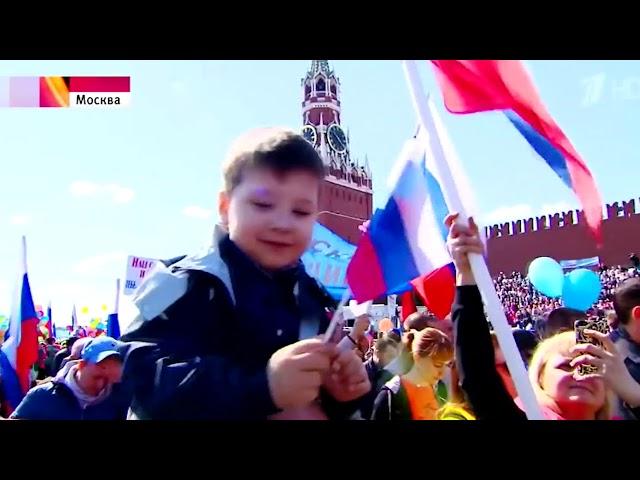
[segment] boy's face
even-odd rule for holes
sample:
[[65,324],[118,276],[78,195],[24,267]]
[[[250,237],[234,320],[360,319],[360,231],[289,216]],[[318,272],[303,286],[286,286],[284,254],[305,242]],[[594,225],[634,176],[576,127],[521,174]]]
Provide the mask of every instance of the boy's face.
[[254,169],[244,172],[240,183],[231,193],[223,192],[220,196],[219,212],[222,220],[228,227],[230,237],[243,251],[263,268],[271,270],[283,268],[296,263],[307,248],[311,240],[313,226],[317,218],[320,181],[310,173],[303,171],[293,171],[280,175],[268,169]]

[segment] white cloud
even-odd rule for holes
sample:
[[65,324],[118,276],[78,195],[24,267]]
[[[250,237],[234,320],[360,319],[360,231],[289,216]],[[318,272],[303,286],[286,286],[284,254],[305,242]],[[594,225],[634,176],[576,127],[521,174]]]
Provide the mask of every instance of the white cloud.
[[135,193],[132,189],[115,184],[109,184],[104,187],[104,190],[108,192],[112,197],[113,201],[116,203],[128,203],[134,199]]
[[559,202],[552,204],[543,204],[540,208],[536,209],[529,205],[525,204],[519,204],[511,206],[502,206],[485,214],[480,216],[482,225],[493,225],[502,222],[512,221],[530,218],[540,215],[546,215],[564,212],[579,208],[566,202]]
[[76,312],[81,325],[86,322],[87,315],[81,313],[82,306],[90,306],[90,312],[98,314],[103,304],[111,306],[113,292],[98,288],[94,285],[88,282],[57,282],[54,284],[45,285],[41,291],[45,296],[42,298],[49,298],[52,302],[52,314],[58,327],[64,326],[70,324],[72,309],[75,304]]
[[96,194],[100,189],[100,185],[92,182],[84,181],[76,181],[71,184],[70,189],[70,193],[74,196],[80,197],[89,196]]
[[31,217],[28,215],[21,214],[18,214],[11,216],[9,220],[12,225],[26,225],[30,223],[31,223]]
[[481,223],[485,225],[491,225],[502,222],[517,219],[528,218],[533,216],[533,210],[531,206],[526,204],[518,204],[513,206],[502,206],[481,216]]
[[73,265],[72,270],[74,273],[82,275],[102,271],[109,267],[116,266],[116,265],[124,269],[126,264],[127,254],[123,252],[109,252],[107,253],[101,254],[84,259]]
[[86,181],[75,181],[70,185],[69,192],[75,197],[89,197],[101,195],[108,195],[114,203],[119,203],[121,204],[128,203],[133,200],[135,193],[131,188],[126,187],[116,184],[102,184]]
[[578,207],[574,205],[574,206],[566,202],[559,202],[554,204],[544,204],[539,210],[538,214],[552,214],[564,212],[577,209]]
[[209,219],[212,215],[212,210],[208,209],[198,206],[189,206],[183,209],[183,214],[188,217],[196,218],[201,219]]

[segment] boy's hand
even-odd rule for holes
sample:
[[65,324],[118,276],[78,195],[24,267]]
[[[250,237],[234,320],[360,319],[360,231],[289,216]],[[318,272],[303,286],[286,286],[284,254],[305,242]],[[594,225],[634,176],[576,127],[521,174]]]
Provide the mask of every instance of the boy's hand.
[[371,386],[363,363],[353,350],[349,349],[341,352],[335,357],[331,363],[331,370],[327,375],[323,384],[326,390],[339,402],[346,402],[354,400],[361,397],[370,391]]
[[323,343],[321,339],[311,339],[298,342],[287,346],[275,352],[270,359],[267,368],[267,372],[270,391],[274,404],[282,410],[306,406],[319,396],[319,389],[322,384],[323,375],[328,372],[331,358],[336,355],[335,346]]

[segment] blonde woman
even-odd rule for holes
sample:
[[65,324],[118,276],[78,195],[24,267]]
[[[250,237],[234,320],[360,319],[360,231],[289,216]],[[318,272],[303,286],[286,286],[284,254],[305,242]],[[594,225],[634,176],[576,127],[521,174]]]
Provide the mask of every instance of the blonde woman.
[[[456,332],[456,358],[462,387],[477,419],[500,420],[505,419],[522,420],[527,419],[518,399],[512,400],[495,367],[494,354],[489,327],[483,311],[483,303],[468,261],[468,253],[484,254],[484,249],[475,223],[471,218],[468,226],[454,224],[458,215],[451,215],[446,219],[449,230],[448,245],[457,270],[456,296],[453,311],[454,328]],[[574,332],[564,332],[541,342],[533,357],[529,369],[529,377],[539,403],[546,418],[555,419],[593,420],[609,418],[609,397],[612,391],[604,381],[607,374],[611,383],[616,383],[616,379],[604,369],[597,375],[582,377],[575,372],[577,363],[590,361],[594,364],[604,364],[604,360],[594,359],[598,354],[604,355],[601,350],[576,345]],[[586,358],[585,352],[592,355]]]

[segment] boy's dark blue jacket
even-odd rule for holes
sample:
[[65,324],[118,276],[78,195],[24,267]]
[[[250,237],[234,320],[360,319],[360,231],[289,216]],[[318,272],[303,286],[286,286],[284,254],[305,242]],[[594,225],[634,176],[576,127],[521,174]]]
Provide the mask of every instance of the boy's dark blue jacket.
[[[268,273],[261,269],[234,244],[223,230],[217,228],[213,246],[203,255],[186,257],[155,270],[140,287],[133,299],[135,317],[121,340],[143,342],[130,350],[126,365],[134,395],[129,418],[150,419],[263,419],[279,411],[272,401],[267,380],[266,368],[270,357],[278,349],[302,339],[314,337],[326,329],[335,302],[317,282],[306,273],[301,261],[296,267],[276,273]],[[347,418],[357,407],[357,403],[340,404],[322,392],[321,399],[325,412],[332,418]]]

